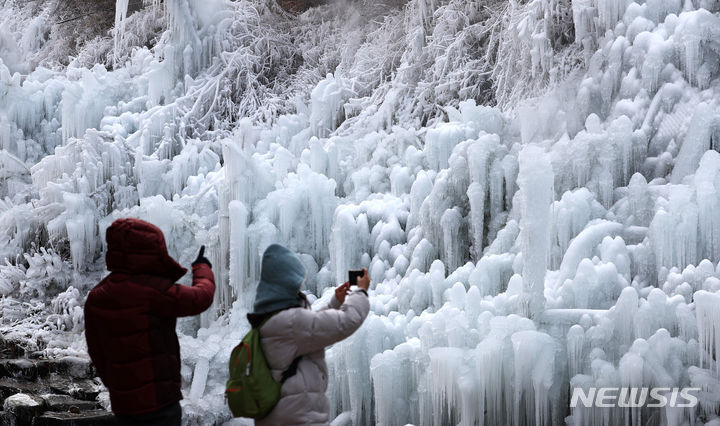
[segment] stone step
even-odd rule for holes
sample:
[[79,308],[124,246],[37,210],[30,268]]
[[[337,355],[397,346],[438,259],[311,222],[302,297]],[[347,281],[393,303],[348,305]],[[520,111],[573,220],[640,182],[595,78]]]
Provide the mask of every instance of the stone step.
[[99,379],[70,379],[66,377],[54,375],[45,380],[45,382],[53,393],[68,395],[80,400],[89,401],[95,401],[102,390],[104,389]]
[[76,357],[63,357],[55,359],[29,359],[25,358],[15,359],[4,359],[0,360],[0,378],[7,377],[31,381],[46,377],[54,373],[64,376],[79,379],[88,379],[96,376],[96,372],[91,362],[87,359]]
[[56,412],[58,413],[47,412],[42,415],[35,418],[32,423],[32,426],[117,426],[115,418],[112,413],[102,410],[93,410],[78,413],[64,412]]
[[6,399],[13,395],[21,393],[38,395],[45,393],[51,393],[50,387],[43,383],[23,381],[12,378],[0,378],[0,405],[2,405]]
[[85,401],[76,399],[68,395],[50,394],[40,395],[44,402],[44,408],[46,411],[59,412],[81,412],[99,409],[99,404],[95,401]]
[[99,403],[95,402],[78,400],[67,395],[45,394],[40,396],[24,393],[16,393],[6,398],[3,402],[0,414],[0,426],[33,426],[39,421],[43,424],[59,424],[63,425],[86,424],[113,424],[106,422],[108,418],[113,419],[112,414],[100,409]]
[[116,425],[113,414],[102,409],[97,399],[100,392],[104,389],[91,362],[87,358],[73,357],[65,357],[50,359],[44,358],[40,352],[30,354],[23,352],[21,347],[0,337],[0,426],[67,425]]
[[97,379],[72,379],[54,374],[42,379],[33,382],[11,378],[0,378],[0,405],[6,399],[14,394],[23,393],[35,395],[53,394],[65,395],[83,401],[96,402],[98,395],[103,389],[101,382]]
[[34,418],[28,423],[27,420],[19,420],[12,412],[0,411],[0,426],[102,426],[118,426],[114,416],[111,412],[101,410],[93,410],[76,413],[68,412],[46,412]]

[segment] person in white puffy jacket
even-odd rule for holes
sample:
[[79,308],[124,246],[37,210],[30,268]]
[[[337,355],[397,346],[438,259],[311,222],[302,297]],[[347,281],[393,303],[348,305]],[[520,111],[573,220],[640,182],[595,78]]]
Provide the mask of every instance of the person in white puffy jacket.
[[256,426],[275,425],[327,425],[329,421],[329,402],[327,398],[328,372],[325,360],[324,348],[352,335],[362,324],[369,312],[368,290],[370,278],[366,268],[363,276],[358,278],[358,290],[348,294],[351,285],[347,282],[337,287],[329,305],[317,311],[312,311],[301,289],[307,276],[305,266],[294,253],[281,245],[273,244],[265,252],[262,260],[261,279],[257,290],[253,313],[247,315],[252,327],[260,326],[260,340],[264,355],[276,381],[282,382],[281,397],[278,403],[266,417],[255,422]]

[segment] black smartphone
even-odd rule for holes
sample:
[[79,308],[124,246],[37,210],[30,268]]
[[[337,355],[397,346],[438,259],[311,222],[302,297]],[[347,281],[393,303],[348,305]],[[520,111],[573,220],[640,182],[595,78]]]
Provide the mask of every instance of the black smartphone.
[[349,270],[349,280],[348,280],[351,285],[357,285],[357,279],[358,277],[362,277],[364,275],[364,271],[362,270]]

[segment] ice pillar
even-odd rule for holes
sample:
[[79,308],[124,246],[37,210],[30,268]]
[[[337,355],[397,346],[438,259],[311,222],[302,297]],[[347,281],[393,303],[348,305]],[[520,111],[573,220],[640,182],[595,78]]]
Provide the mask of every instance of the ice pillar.
[[551,207],[554,196],[553,182],[554,176],[549,156],[538,146],[530,145],[522,149],[519,156],[519,171],[518,182],[521,193],[520,197],[521,219],[520,223],[521,231],[521,241],[523,264],[523,293],[521,299],[521,310],[524,315],[531,317],[543,310],[545,302],[544,293],[544,281],[549,253],[550,243]]

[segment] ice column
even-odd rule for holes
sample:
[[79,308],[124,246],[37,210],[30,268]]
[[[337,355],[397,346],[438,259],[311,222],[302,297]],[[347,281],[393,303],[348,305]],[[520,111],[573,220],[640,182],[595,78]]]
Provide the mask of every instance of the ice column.
[[429,376],[428,376],[432,401],[433,424],[442,424],[444,419],[451,419],[451,424],[457,424],[456,410],[452,409],[458,406],[458,401],[461,399],[458,391],[458,382],[457,371],[464,361],[463,350],[459,348],[442,347],[430,349],[429,354],[431,367]]
[[680,267],[699,261],[698,256],[698,207],[692,200],[692,193],[686,187],[678,186],[670,188],[669,202],[667,202],[657,211],[649,229],[649,238],[656,256],[657,268],[676,266]]
[[575,32],[575,42],[581,44],[587,39],[594,40],[596,11],[591,0],[572,0],[572,6],[573,20]]
[[209,361],[206,357],[201,357],[196,364],[193,375],[189,397],[190,400],[194,401],[198,401],[204,394],[207,382],[209,368]]
[[445,211],[441,218],[441,224],[445,238],[443,240],[445,256],[447,263],[448,271],[455,271],[462,263],[462,251],[463,240],[459,237],[463,219],[461,214],[456,207]]
[[367,217],[363,212],[356,219],[352,213],[352,209],[346,206],[339,206],[335,212],[330,239],[330,255],[332,270],[334,272],[336,282],[341,283],[345,281],[346,276],[348,269],[356,269],[361,266],[360,259],[367,249],[367,241],[369,234],[369,229]]
[[520,188],[521,214],[520,226],[523,263],[523,294],[521,300],[521,308],[526,316],[533,316],[542,310],[545,304],[544,291],[544,282],[550,246],[551,208],[554,192],[553,186],[554,176],[549,157],[542,148],[532,145],[524,147],[519,156],[519,169],[518,184]]
[[506,418],[504,391],[510,386],[503,386],[504,380],[509,378],[503,365],[507,358],[504,353],[504,345],[503,341],[495,336],[490,336],[477,346],[475,358],[479,384],[479,389],[478,408],[480,415],[479,424],[501,424]]
[[694,293],[694,299],[696,306],[697,313],[696,315],[698,331],[700,355],[700,366],[712,368],[714,363],[716,373],[720,375],[720,363],[714,360],[714,354],[720,354],[720,308],[720,295],[702,290]]
[[696,172],[694,178],[694,183],[698,208],[698,219],[699,243],[698,247],[700,251],[698,258],[712,259],[716,259],[720,258],[720,218],[717,213],[720,209],[720,198],[716,184],[720,175],[720,155],[717,151],[711,150],[707,150],[700,160],[700,165]]
[[249,293],[253,286],[249,286],[248,267],[248,262],[249,256],[247,238],[248,211],[241,201],[234,200],[229,203],[229,223],[230,233],[229,250],[230,254],[229,283],[234,292],[234,297],[243,296],[239,298],[250,309],[255,296]]
[[568,330],[567,337],[567,345],[568,365],[569,377],[571,378],[582,372],[582,367],[584,343],[584,329],[579,325],[575,324]]
[[474,259],[478,259],[482,256],[485,222],[484,224],[485,208],[485,201],[487,197],[488,181],[488,169],[489,155],[488,148],[482,143],[475,143],[468,148],[468,158],[470,175],[472,182],[468,187],[467,194],[470,205],[470,212],[472,239],[472,251]]

